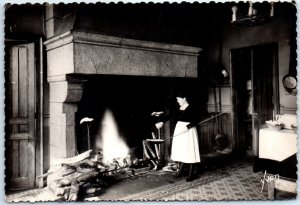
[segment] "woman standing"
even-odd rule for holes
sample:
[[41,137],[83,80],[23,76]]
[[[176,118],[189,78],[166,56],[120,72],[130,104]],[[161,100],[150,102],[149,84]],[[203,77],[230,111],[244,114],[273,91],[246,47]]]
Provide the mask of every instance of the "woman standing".
[[181,92],[176,98],[179,105],[179,109],[177,111],[173,112],[167,116],[162,119],[162,122],[156,123],[156,128],[159,129],[162,127],[165,122],[171,118],[173,118],[177,121],[173,136],[173,139],[171,153],[171,158],[172,160],[180,163],[180,167],[176,177],[182,177],[183,166],[186,162],[190,166],[188,178],[187,176],[186,181],[191,181],[195,178],[193,173],[194,171],[195,163],[200,163],[200,154],[198,140],[198,134],[195,126],[199,121],[199,114],[193,105],[188,101],[188,97],[185,93]]

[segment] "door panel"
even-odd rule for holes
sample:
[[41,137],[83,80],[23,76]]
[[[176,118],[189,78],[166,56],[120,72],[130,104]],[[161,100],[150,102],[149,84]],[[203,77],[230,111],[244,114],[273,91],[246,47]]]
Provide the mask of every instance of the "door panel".
[[[234,123],[233,128],[235,135],[235,150],[244,154],[252,137],[252,152],[254,157],[258,157],[258,134],[260,125],[264,124],[266,120],[271,120],[273,110],[277,111],[279,102],[278,99],[278,83],[277,58],[277,44],[269,44],[264,45],[242,48],[231,50],[232,81],[233,95],[233,111]],[[247,90],[247,81],[251,80],[252,87],[251,91]],[[247,106],[250,103],[252,104],[252,112],[247,114]],[[246,127],[252,127],[252,131],[248,131]],[[252,99],[252,103],[248,101]]]
[[6,85],[8,91],[6,97],[7,97],[6,106],[7,125],[6,140],[6,182],[9,190],[25,189],[34,188],[35,180],[35,118],[34,120],[35,112],[35,68],[34,47],[34,43],[20,45],[9,47],[9,59],[7,67],[8,77]]
[[255,113],[258,113],[259,117],[259,123],[260,125],[264,124],[266,120],[271,120],[273,111],[275,107],[273,104],[274,95],[273,88],[273,78],[276,79],[273,73],[273,66],[274,60],[273,51],[274,47],[269,45],[267,46],[261,46],[253,48],[253,80],[252,78],[253,84],[253,108]]
[[249,117],[247,113],[248,101],[247,81],[251,79],[251,48],[243,48],[241,49],[235,49],[231,51],[232,75],[233,99],[233,104],[234,104],[233,108],[234,114],[233,112],[234,121],[233,119],[234,124],[235,144],[234,148],[236,152],[240,154],[245,152],[247,148],[247,142],[249,141],[249,137],[246,132],[250,122],[251,125],[251,119],[249,122]]
[[276,108],[278,103],[277,90],[277,86],[278,78],[277,73],[275,68],[277,64],[274,59],[277,59],[277,47],[273,44],[271,45],[267,45],[255,47],[253,49],[252,65],[253,64],[252,72],[253,78],[252,76],[253,104],[253,112],[257,114],[252,116],[253,122],[253,153],[255,157],[260,157],[258,156],[259,144],[259,130],[261,125],[265,124],[265,121],[273,119],[272,118],[273,109],[276,114]]

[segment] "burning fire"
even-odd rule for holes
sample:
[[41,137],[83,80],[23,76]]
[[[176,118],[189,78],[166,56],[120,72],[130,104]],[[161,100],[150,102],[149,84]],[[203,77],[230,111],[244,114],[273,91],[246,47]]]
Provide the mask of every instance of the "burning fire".
[[128,155],[129,151],[129,149],[124,140],[120,135],[118,129],[115,119],[112,112],[110,110],[106,110],[102,121],[102,126],[101,133],[102,139],[103,159],[105,161],[109,161],[118,158],[124,158]]

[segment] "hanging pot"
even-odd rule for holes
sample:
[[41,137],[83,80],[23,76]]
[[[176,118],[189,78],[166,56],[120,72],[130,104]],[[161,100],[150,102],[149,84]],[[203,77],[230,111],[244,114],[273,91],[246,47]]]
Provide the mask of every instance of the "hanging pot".
[[[225,134],[223,133],[222,132],[222,121],[218,116],[215,120],[216,123],[217,133],[215,136],[214,143],[214,149],[217,151],[221,151],[226,148],[228,144],[228,140]],[[221,107],[222,105],[221,101],[221,97],[220,88],[219,91],[219,111],[218,109],[217,100],[216,87],[214,87],[214,94],[215,108],[215,112],[217,116],[217,113],[222,113]]]
[[298,95],[297,94],[297,79],[294,75],[290,74],[288,74],[284,76],[282,80],[283,85],[286,91],[290,94],[294,96]]
[[221,133],[218,133],[215,137],[215,149],[219,151],[221,151],[225,149],[228,145],[228,140],[225,134]]

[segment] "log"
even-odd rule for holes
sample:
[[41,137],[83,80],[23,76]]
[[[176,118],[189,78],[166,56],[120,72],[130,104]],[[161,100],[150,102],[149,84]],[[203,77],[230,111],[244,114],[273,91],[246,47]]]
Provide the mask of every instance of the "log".
[[80,177],[82,174],[83,173],[75,172],[67,176],[61,177],[54,179],[53,179],[49,182],[54,182],[58,185],[61,180],[67,180],[71,181],[71,184],[74,180],[75,182],[79,176]]
[[68,192],[64,194],[63,198],[66,202],[67,201],[69,200],[70,192]]
[[43,178],[48,176],[53,173],[54,173],[63,168],[61,165],[61,164],[57,165],[56,165],[52,167],[50,167],[48,171],[46,171],[48,172],[44,174],[36,177],[36,179]]
[[58,187],[70,186],[72,181],[69,179],[63,179],[58,182]]
[[93,186],[92,183],[88,182],[86,184],[85,182],[82,186],[83,189],[87,189],[92,187]]
[[116,163],[111,163],[110,162],[109,167],[107,171],[113,171],[118,169],[118,164]]
[[74,167],[76,168],[84,164],[86,164],[92,167],[95,166],[95,163],[88,159],[84,159],[84,160],[78,162],[72,163],[62,163],[63,166]]
[[130,160],[131,159],[127,157],[125,158],[122,157],[122,158],[113,159],[115,160],[113,162],[117,163],[118,167],[120,168],[124,167],[122,168],[129,166],[128,160],[129,162]]
[[81,175],[80,173],[76,172],[71,173],[67,175],[64,175],[68,172],[65,172],[65,169],[67,168],[61,167],[60,169],[53,173],[49,174],[49,176],[47,178],[47,185],[52,192],[55,193],[57,187],[60,180],[65,179],[67,179],[73,181],[75,178],[75,181],[77,177]]
[[69,175],[62,178],[60,179],[63,180],[61,179],[70,180],[72,184],[73,181],[76,181],[78,177],[79,177],[83,174],[82,173],[76,172],[74,173]]
[[97,169],[98,168],[100,172],[104,172],[108,170],[107,168],[101,165],[97,165]]
[[85,159],[86,159],[91,156],[92,150],[89,150],[81,154],[71,158],[58,159],[54,161],[54,165],[69,164],[73,164],[81,161]]
[[56,196],[63,196],[67,193],[70,192],[71,188],[72,187],[62,187],[60,188],[56,188],[55,193]]
[[96,170],[96,167],[87,168],[83,168],[79,166],[77,168],[77,172],[82,173],[87,173],[92,172]]
[[78,197],[79,189],[80,187],[78,183],[75,182],[71,184],[69,197],[68,200],[69,201],[77,201]]
[[85,190],[85,193],[88,194],[93,194],[102,190],[101,188],[89,188]]
[[84,173],[76,179],[78,180],[76,181],[81,182],[86,182],[88,180],[96,177],[100,175],[99,174],[98,172],[92,172],[88,173]]
[[65,177],[76,172],[76,170],[74,169],[70,169],[61,175],[63,176],[61,177]]

